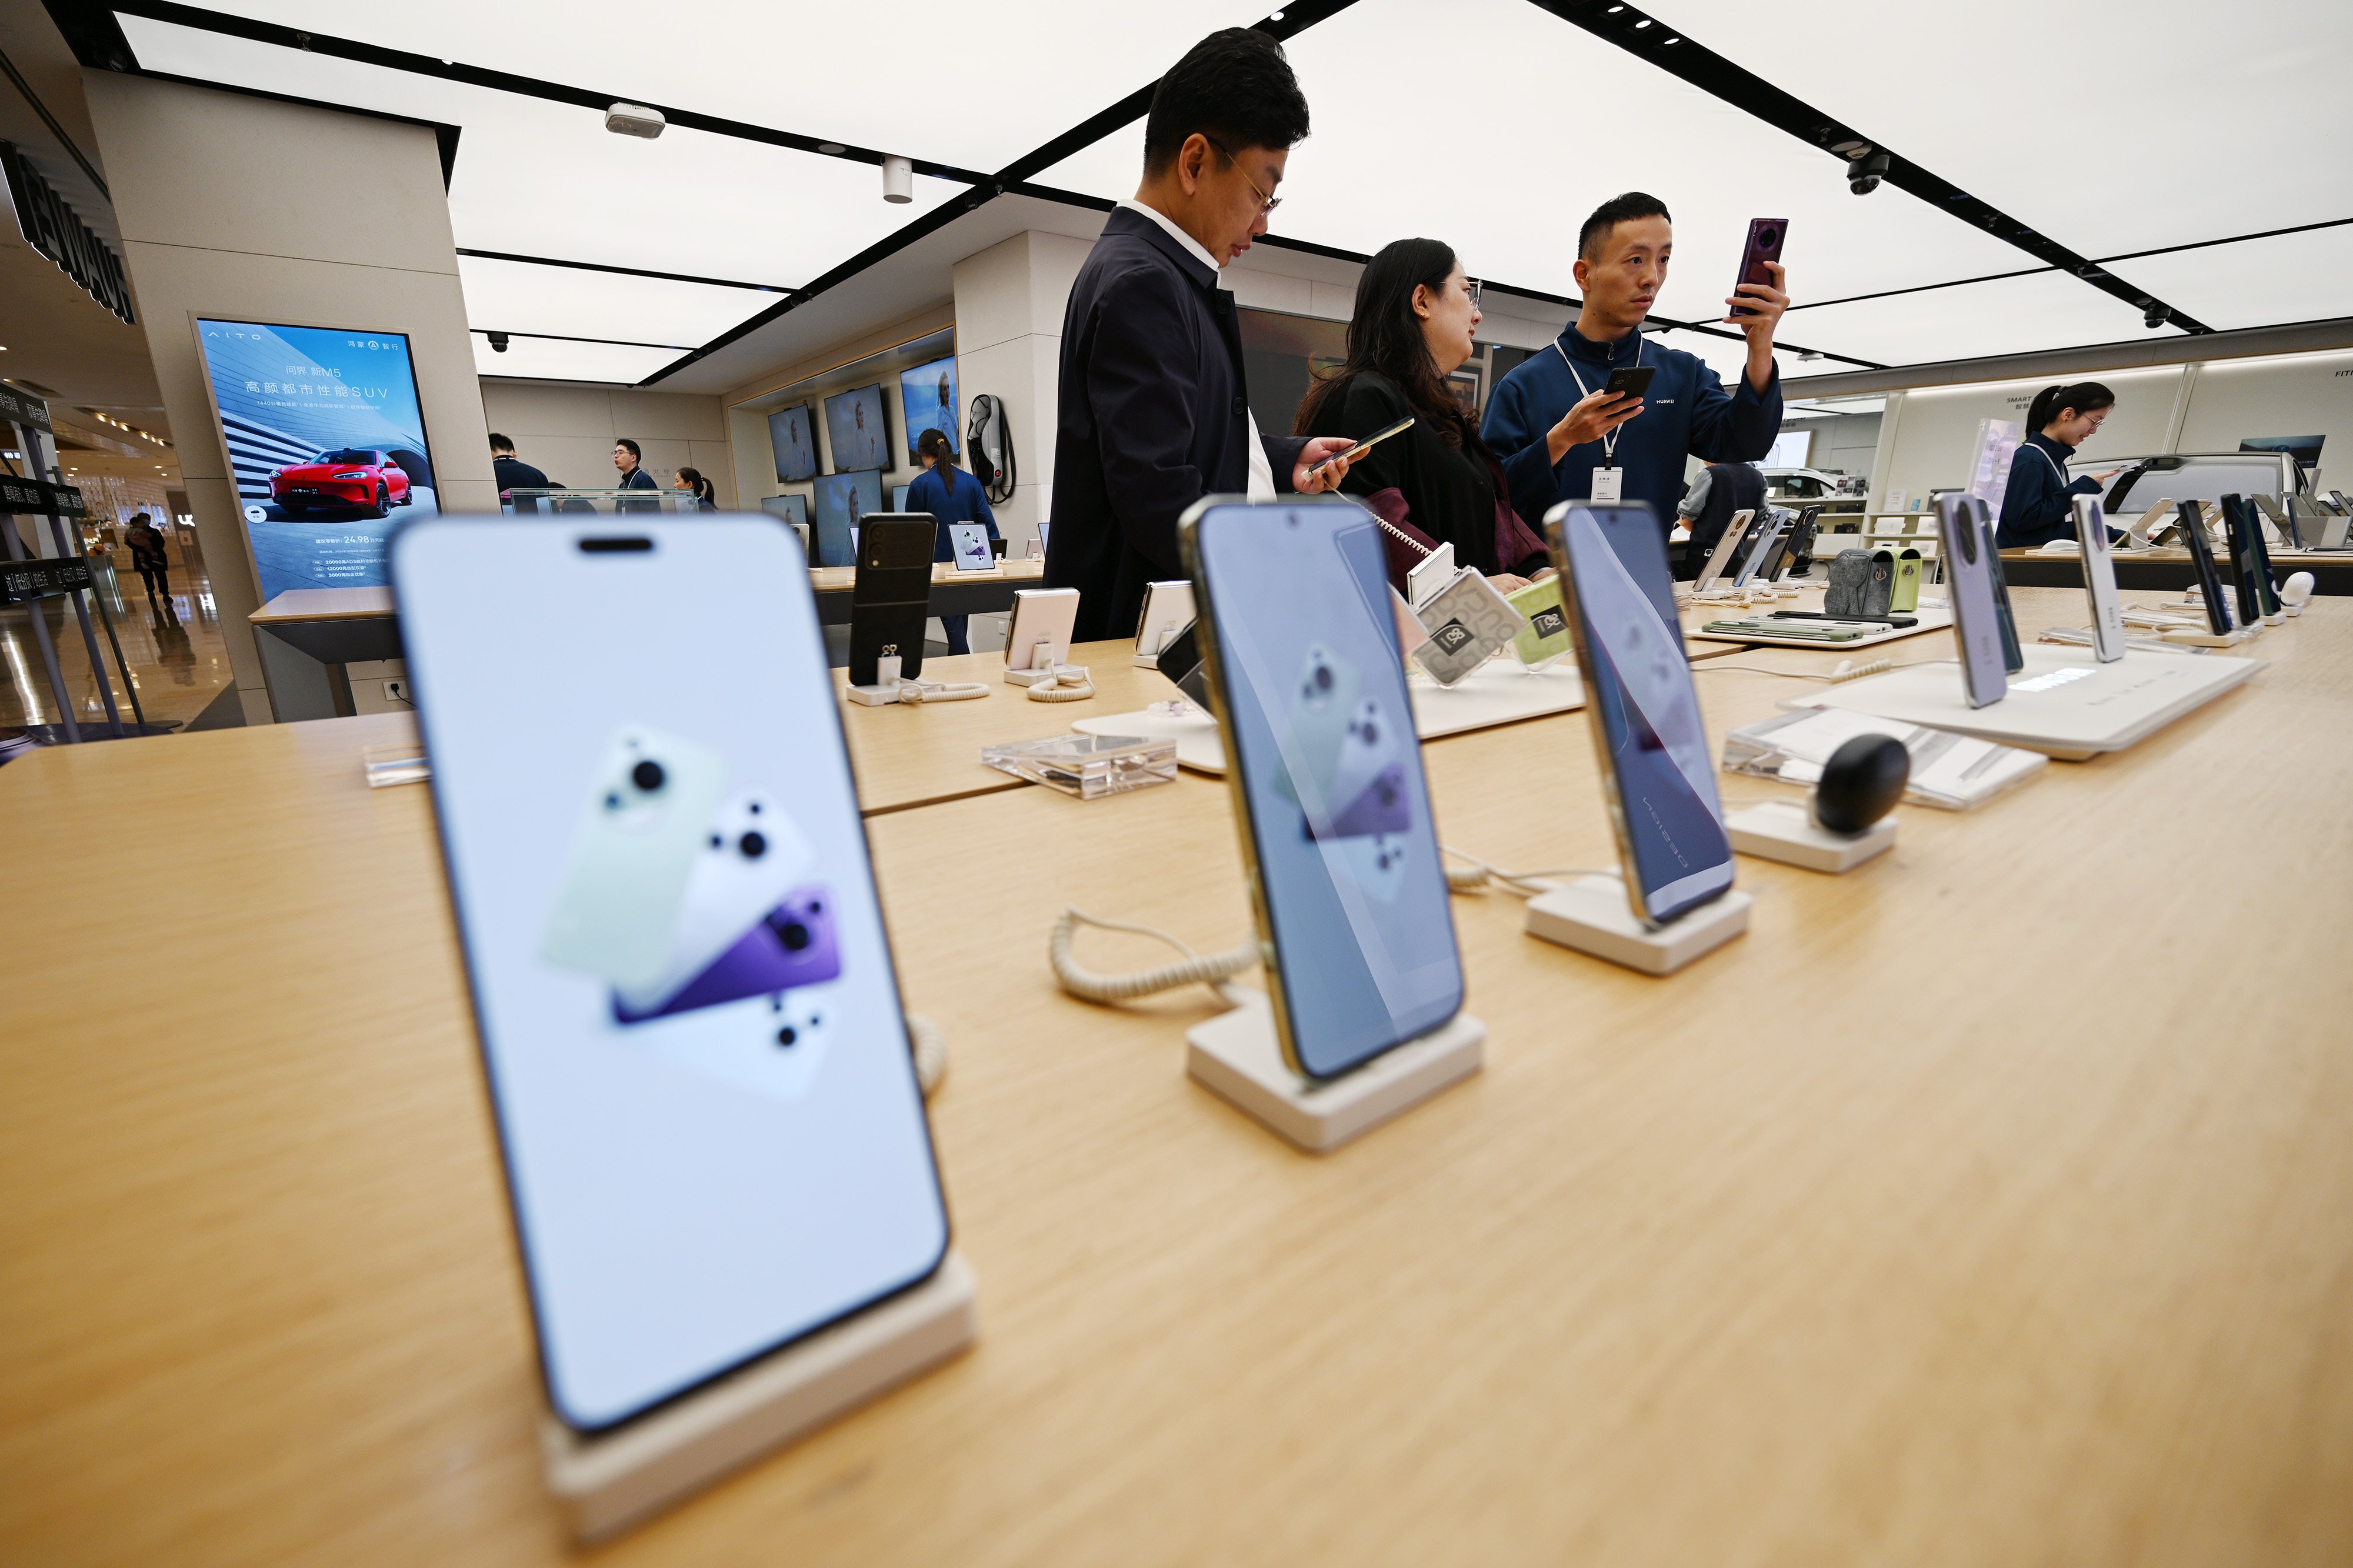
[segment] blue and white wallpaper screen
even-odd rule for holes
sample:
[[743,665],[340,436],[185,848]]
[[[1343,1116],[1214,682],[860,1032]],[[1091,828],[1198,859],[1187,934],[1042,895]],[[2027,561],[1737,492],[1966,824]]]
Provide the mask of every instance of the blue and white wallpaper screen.
[[289,589],[384,585],[384,540],[401,516],[439,510],[407,337],[403,335],[202,319],[199,331],[264,602]]

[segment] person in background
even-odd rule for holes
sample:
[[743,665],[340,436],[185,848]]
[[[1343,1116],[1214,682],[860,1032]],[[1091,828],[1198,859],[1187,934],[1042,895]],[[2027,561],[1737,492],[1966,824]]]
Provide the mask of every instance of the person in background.
[[1440,542],[1451,544],[1457,563],[1477,567],[1506,593],[1548,568],[1545,544],[1513,510],[1503,471],[1444,380],[1471,356],[1480,316],[1478,283],[1468,279],[1451,247],[1437,239],[1415,238],[1392,242],[1373,258],[1359,278],[1343,366],[1309,388],[1293,426],[1299,436],[1371,435],[1410,416],[1416,424],[1357,458],[1343,486],[1413,543],[1383,531],[1392,585],[1403,591],[1408,573]]
[[[1783,268],[1769,263],[1773,285],[1741,283],[1725,303],[1746,312],[1725,320],[1747,336],[1746,373],[1728,395],[1715,372],[1693,353],[1644,342],[1640,330],[1666,279],[1672,246],[1671,217],[1659,199],[1638,192],[1623,194],[1597,208],[1581,227],[1574,274],[1582,300],[1579,316],[1549,347],[1509,372],[1490,398],[1482,433],[1502,460],[1516,510],[1536,526],[1561,501],[1619,499],[1646,502],[1666,530],[1682,495],[1687,456],[1713,463],[1760,460],[1768,454],[1782,420],[1782,397],[1772,347],[1775,327],[1788,305]],[[1609,397],[1603,389],[1613,370],[1640,365],[1656,368],[1645,397]]]
[[126,531],[126,542],[133,563],[153,607],[159,607],[164,616],[176,622],[176,608],[168,590],[168,559],[164,536],[153,526],[150,514],[142,511],[134,516]]
[[[908,487],[907,510],[931,514],[936,521],[934,562],[952,560],[950,524],[977,522],[985,526],[991,540],[1000,536],[985,489],[977,479],[956,465],[955,451],[944,431],[928,427],[918,439],[917,456],[926,468]],[[967,616],[941,616],[950,654],[969,652]]]
[[[2068,480],[2066,468],[2077,447],[2097,432],[2115,404],[2114,394],[2103,384],[2089,381],[2045,387],[2031,403],[2026,424],[2030,433],[2014,452],[1997,522],[1996,543],[1998,549],[2030,548],[2053,541],[2076,539],[2071,497],[2079,494],[2099,494],[2118,470],[2114,468]],[[2122,531],[2110,529],[2111,542],[2122,536]]]
[[674,488],[693,492],[700,510],[714,511],[718,510],[715,500],[715,488],[712,482],[692,467],[682,467],[676,471]]
[[1203,495],[1226,491],[1271,501],[1280,489],[1311,493],[1336,488],[1345,477],[1346,437],[1265,438],[1249,409],[1234,296],[1216,287],[1219,271],[1267,230],[1291,147],[1309,133],[1308,106],[1278,42],[1256,29],[1225,28],[1196,44],[1155,86],[1146,121],[1143,177],[1134,199],[1119,203],[1073,282],[1061,329],[1051,532],[1044,584],[1081,590],[1074,637],[1082,642],[1130,635],[1140,615],[1146,583],[1185,576],[1176,540],[1177,518]]
[[[652,476],[643,468],[639,445],[633,438],[617,438],[613,452],[613,462],[618,475],[615,488],[652,490],[659,489]],[[659,510],[658,503],[624,500],[617,506],[617,510],[628,511]]]
[[543,471],[521,460],[511,439],[502,434],[492,433],[488,437],[493,460],[495,481],[501,500],[505,501],[513,489],[543,489],[551,487],[551,481]]
[[1677,508],[1677,515],[1689,524],[1690,539],[1675,574],[1681,580],[1695,580],[1718,545],[1732,516],[1739,510],[1760,511],[1766,507],[1766,486],[1761,470],[1750,462],[1712,464],[1701,471]]

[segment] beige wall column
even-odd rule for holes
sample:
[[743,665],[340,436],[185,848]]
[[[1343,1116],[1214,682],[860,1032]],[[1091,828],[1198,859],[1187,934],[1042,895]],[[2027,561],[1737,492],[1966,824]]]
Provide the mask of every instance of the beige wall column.
[[130,277],[191,500],[246,721],[269,723],[271,714],[247,616],[259,604],[238,503],[209,401],[193,321],[198,315],[408,333],[441,502],[448,510],[496,510],[484,422],[436,138],[429,128],[142,78],[86,70],[83,89],[108,174]]
[[1006,405],[1015,452],[1017,489],[1013,500],[994,510],[1012,557],[1019,558],[1040,520],[1050,520],[1062,316],[1075,276],[1092,247],[1091,241],[1029,230],[955,263],[954,278],[959,395],[967,406],[977,393],[997,396]]

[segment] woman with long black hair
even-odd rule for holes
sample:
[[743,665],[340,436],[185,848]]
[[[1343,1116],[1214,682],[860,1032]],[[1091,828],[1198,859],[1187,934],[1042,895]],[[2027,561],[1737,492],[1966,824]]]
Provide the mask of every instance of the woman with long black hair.
[[692,492],[698,503],[696,510],[717,510],[714,484],[695,468],[682,467],[677,470],[674,488]]
[[2026,548],[2076,537],[2072,508],[2072,496],[2100,493],[2117,469],[2068,479],[2067,465],[2078,446],[2096,433],[2116,401],[2112,392],[2102,384],[2089,381],[2045,387],[2031,403],[2026,423],[2029,433],[2013,455],[1995,535],[1998,549]]
[[1391,581],[1402,589],[1406,574],[1440,542],[1451,543],[1457,563],[1478,567],[1507,592],[1548,568],[1542,541],[1511,508],[1507,483],[1472,417],[1448,391],[1445,379],[1472,355],[1479,312],[1480,284],[1467,278],[1450,247],[1432,238],[1392,242],[1371,259],[1359,279],[1343,366],[1311,387],[1295,418],[1294,434],[1307,436],[1369,435],[1412,416],[1414,427],[1377,446],[1353,465],[1341,488],[1357,497],[1413,544],[1384,531]]

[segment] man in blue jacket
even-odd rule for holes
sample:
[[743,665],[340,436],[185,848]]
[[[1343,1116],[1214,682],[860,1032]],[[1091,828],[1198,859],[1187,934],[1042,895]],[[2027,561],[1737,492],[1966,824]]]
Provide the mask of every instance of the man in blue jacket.
[[[1566,500],[1642,500],[1670,527],[1682,494],[1686,456],[1712,463],[1759,460],[1768,454],[1782,422],[1782,398],[1771,346],[1774,330],[1788,305],[1783,268],[1769,263],[1774,285],[1741,284],[1735,291],[1744,314],[1725,318],[1748,338],[1746,373],[1730,394],[1698,356],[1645,341],[1639,331],[1666,278],[1672,241],[1670,216],[1656,197],[1630,192],[1604,204],[1583,225],[1574,272],[1583,300],[1579,316],[1554,342],[1504,376],[1490,399],[1481,433],[1502,461],[1515,510],[1535,526],[1554,505]],[[1644,397],[1609,398],[1602,390],[1612,371],[1639,363],[1656,368]]]
[[1149,582],[1184,578],[1175,529],[1180,514],[1207,493],[1247,493],[1253,500],[1336,488],[1348,465],[1330,458],[1352,445],[1345,437],[1264,437],[1249,411],[1234,296],[1216,287],[1220,269],[1266,231],[1291,146],[1308,134],[1308,107],[1277,41],[1255,29],[1226,28],[1198,43],[1157,84],[1146,123],[1144,178],[1134,200],[1119,203],[1072,285],[1061,334],[1057,443],[1045,584],[1081,590],[1074,641],[1131,636]]

